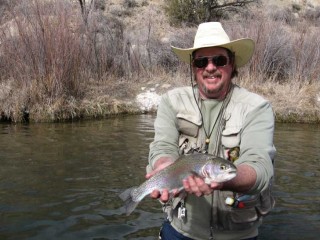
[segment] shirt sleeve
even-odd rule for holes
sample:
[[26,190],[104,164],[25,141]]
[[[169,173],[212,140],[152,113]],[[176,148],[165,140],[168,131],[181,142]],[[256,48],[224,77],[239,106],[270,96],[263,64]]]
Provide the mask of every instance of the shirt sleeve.
[[258,106],[252,111],[248,114],[245,120],[241,134],[240,153],[240,158],[236,161],[237,165],[245,163],[249,165],[255,169],[257,176],[256,182],[252,188],[249,192],[250,194],[254,194],[262,191],[267,188],[274,173],[273,161],[274,159],[276,150],[273,144],[274,126],[274,116],[273,111],[271,106],[269,102],[264,102]]
[[161,157],[170,157],[175,160],[179,157],[178,149],[178,145],[179,133],[177,129],[176,113],[172,107],[167,94],[162,96],[157,112],[157,116],[154,123],[155,133],[154,141],[150,144],[149,159],[149,164],[147,167],[147,172],[152,170],[156,161]]

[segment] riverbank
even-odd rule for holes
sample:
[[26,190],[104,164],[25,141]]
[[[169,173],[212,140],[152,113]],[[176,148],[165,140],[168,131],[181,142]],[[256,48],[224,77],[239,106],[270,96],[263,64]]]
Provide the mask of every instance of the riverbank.
[[[23,122],[49,122],[72,121],[83,119],[95,119],[108,118],[115,115],[132,114],[140,114],[155,113],[162,94],[173,88],[177,87],[190,85],[189,80],[189,75],[176,74],[176,75],[163,73],[160,75],[151,76],[137,79],[108,80],[99,82],[93,81],[88,81],[85,87],[84,95],[82,99],[76,99],[72,97],[60,98],[53,102],[46,102],[46,104],[35,104],[25,108],[19,106],[20,99],[24,96],[8,82],[2,82],[0,93],[2,105],[2,109],[8,108],[15,111],[5,113],[1,112],[1,121],[11,121],[16,123]],[[235,83],[251,91],[261,95],[270,101],[273,107],[277,122],[320,123],[320,85],[317,83],[305,84],[295,84],[289,83],[283,84],[269,81],[265,83],[250,81],[245,77],[239,79],[235,79]],[[9,107],[16,106],[13,109]]]
[[[274,109],[275,117],[277,122],[294,123],[320,123],[320,84],[311,84],[299,86],[290,84],[269,83],[261,84],[252,82],[248,83],[244,81],[234,82],[251,91],[261,95],[270,101]],[[159,87],[150,88],[139,94],[137,98],[140,100],[143,95],[144,97],[143,101],[140,101],[140,109],[152,111],[156,110],[157,105],[160,95],[157,94],[157,88],[161,94],[164,89],[158,89],[165,85],[165,89],[170,85],[167,83],[162,85],[158,83],[154,83],[154,85]],[[175,82],[173,78],[171,82]]]
[[[0,31],[0,121],[23,122],[48,122],[71,121],[82,119],[107,118],[113,115],[126,114],[139,114],[155,112],[161,95],[165,92],[175,87],[190,85],[189,67],[178,60],[171,50],[170,45],[178,47],[192,47],[196,26],[170,26],[163,7],[166,2],[161,0],[128,2],[114,1],[108,5],[105,0],[97,1],[98,5],[88,5],[86,9],[80,9],[78,1],[48,0],[44,2],[13,1],[1,18]],[[278,122],[320,123],[320,55],[318,51],[320,39],[320,27],[318,23],[320,9],[313,3],[295,2],[279,8],[261,5],[248,8],[221,21],[232,39],[251,37],[256,42],[256,51],[250,63],[246,67],[239,69],[239,78],[235,79],[235,83],[263,96],[271,102]]]

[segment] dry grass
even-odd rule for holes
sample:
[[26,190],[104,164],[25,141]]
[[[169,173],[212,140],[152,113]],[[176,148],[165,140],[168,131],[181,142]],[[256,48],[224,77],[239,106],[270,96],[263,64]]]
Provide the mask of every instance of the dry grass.
[[[170,44],[180,47],[191,47],[196,28],[187,28],[179,29],[169,26],[159,0],[111,1],[107,4],[102,0],[96,1],[97,5],[87,9],[87,15],[83,18],[77,1],[49,0],[44,4],[39,0],[33,0],[31,5],[29,1],[23,1],[22,5],[11,5],[7,8],[6,19],[0,29],[0,104],[1,120],[9,120],[19,122],[28,120],[37,122],[46,121],[61,121],[82,118],[102,118],[111,114],[134,113],[141,112],[134,102],[135,97],[141,90],[141,86],[151,86],[168,83],[173,87],[191,84],[188,66],[179,62],[170,49]],[[308,17],[301,11],[299,19],[289,10],[276,12],[258,9],[253,9],[249,15],[236,17],[222,23],[232,38],[251,37],[256,41],[257,48],[251,63],[240,71],[241,78],[235,80],[241,85],[266,97],[272,102],[278,121],[320,122],[319,95],[320,67],[319,27],[314,18],[317,12],[315,7],[312,17]],[[168,89],[159,87],[157,91],[161,94]]]
[[243,80],[245,81],[240,81],[240,85],[248,89],[261,95],[267,99],[269,99],[272,105],[278,122],[290,122],[313,123],[320,123],[320,94],[320,84],[318,83],[306,84],[301,86],[287,83],[288,84],[282,84],[272,81],[268,81],[263,84],[258,84],[251,81],[247,81]]

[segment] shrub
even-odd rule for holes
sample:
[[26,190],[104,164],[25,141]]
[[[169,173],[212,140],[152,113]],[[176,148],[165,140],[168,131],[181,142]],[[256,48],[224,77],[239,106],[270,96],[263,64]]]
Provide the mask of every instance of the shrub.
[[190,25],[196,25],[202,22],[214,21],[218,21],[222,19],[227,19],[230,12],[235,13],[246,7],[250,3],[258,2],[258,0],[236,0],[230,1],[208,0],[197,1],[191,0],[166,0],[165,10],[169,17],[170,23],[173,25],[179,25],[183,24]]
[[138,2],[137,4],[136,0],[124,0],[124,6],[127,8],[133,8],[138,6]]
[[[70,30],[70,25],[71,21],[68,13],[70,10],[69,6],[59,2],[54,9],[49,5],[43,5],[35,1],[34,5],[22,5],[11,12],[13,19],[10,25],[7,30],[4,43],[2,50],[8,76],[20,81],[21,85],[30,85],[34,80],[41,83],[44,88],[46,95],[52,97],[66,93],[66,94],[77,95],[80,91],[78,81],[81,67],[79,63],[80,42]],[[50,16],[46,13],[50,11]]]
[[[98,79],[103,79],[112,74],[122,76],[126,74],[125,61],[126,57],[123,53],[123,27],[120,21],[104,17],[100,12],[89,11],[85,22],[80,11],[74,11],[74,5],[63,0],[54,0],[43,3],[37,0],[32,2],[24,1],[18,6],[9,5],[12,20],[5,25],[0,33],[1,48],[0,52],[1,80],[13,79],[15,88],[22,94],[4,111],[1,106],[0,111],[6,112],[13,121],[19,121],[19,109],[27,109],[34,113],[40,111],[35,109],[39,104],[43,106],[50,105],[58,106],[69,101],[74,99],[81,100],[86,92],[86,82],[89,78]],[[75,113],[70,113],[72,118]]]
[[292,4],[292,8],[294,12],[298,12],[302,9],[301,5],[294,3]]
[[292,42],[291,44],[292,48],[291,55],[293,60],[289,75],[290,79],[293,79],[297,81],[301,84],[306,83],[312,83],[319,82],[320,78],[320,71],[319,67],[320,63],[320,37],[318,33],[318,29],[313,30],[312,28],[308,28],[306,23],[298,27],[291,36]]
[[99,10],[104,11],[106,8],[106,4],[105,0],[95,0],[94,2],[94,6],[96,10]]
[[310,22],[316,24],[314,25],[319,25],[320,13],[320,8],[319,6],[315,8],[308,8],[303,15],[304,18]]
[[276,6],[271,6],[268,10],[268,14],[272,20],[279,22],[284,22],[288,24],[289,25],[294,25],[294,24],[296,21],[296,19],[294,15],[291,10],[292,9],[286,8],[279,8],[281,9],[274,7]]

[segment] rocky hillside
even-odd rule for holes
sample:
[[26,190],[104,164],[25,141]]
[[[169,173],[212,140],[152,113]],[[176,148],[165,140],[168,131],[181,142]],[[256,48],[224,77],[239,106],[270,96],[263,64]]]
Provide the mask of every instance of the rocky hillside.
[[[55,121],[78,118],[102,117],[112,114],[147,111],[156,107],[160,94],[176,86],[190,84],[190,76],[188,66],[180,63],[170,49],[170,45],[185,47],[191,47],[196,28],[182,23],[182,27],[174,27],[170,25],[164,10],[165,0],[42,0],[0,0],[0,120],[7,120],[19,122],[25,119],[32,121]],[[260,2],[242,10],[238,15],[230,14],[222,21],[225,28],[232,38],[251,37],[256,41],[257,50],[250,64],[241,69],[241,77],[235,79],[239,84],[270,99],[279,118],[285,121],[320,121],[320,106],[318,98],[320,90],[320,58],[317,52],[319,41],[320,1],[290,1],[272,0]],[[288,96],[287,92],[295,92],[295,98]],[[8,2],[9,8],[5,7]]]
[[[174,42],[174,37],[183,34],[185,28],[177,29],[169,25],[167,16],[165,14],[163,7],[165,3],[165,0],[111,0],[107,1],[103,0],[95,0],[96,2],[100,2],[100,6],[105,16],[111,16],[118,19],[123,22],[126,30],[126,37],[132,42],[138,44],[145,43],[150,36],[151,35],[159,39],[164,43]],[[259,11],[266,12],[275,16],[275,17],[284,15],[289,18],[293,18],[298,19],[305,16],[314,17],[318,19],[320,18],[320,0],[260,0],[258,4],[249,5],[252,12]]]

